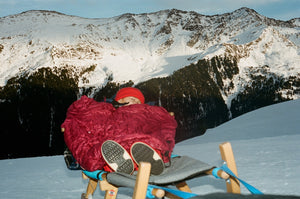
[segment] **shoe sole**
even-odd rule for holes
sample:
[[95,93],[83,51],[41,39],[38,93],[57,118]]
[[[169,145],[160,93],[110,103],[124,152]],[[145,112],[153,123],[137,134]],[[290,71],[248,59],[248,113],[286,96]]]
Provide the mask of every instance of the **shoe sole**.
[[101,148],[101,152],[103,157],[105,161],[114,171],[119,172],[130,174],[132,174],[134,170],[134,164],[129,153],[119,144],[116,142],[111,140],[107,140],[102,144]]
[[131,147],[131,154],[133,158],[133,159],[138,165],[139,163],[140,162],[149,162],[151,165],[151,174],[156,175],[157,175],[161,174],[164,170],[164,163],[163,161],[157,152],[148,145],[144,143],[140,142],[135,142]]

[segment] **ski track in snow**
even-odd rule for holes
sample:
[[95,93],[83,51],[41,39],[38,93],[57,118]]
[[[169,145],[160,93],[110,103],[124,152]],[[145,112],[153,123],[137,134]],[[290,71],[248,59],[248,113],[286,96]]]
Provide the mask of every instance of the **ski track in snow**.
[[[231,142],[236,160],[239,177],[267,194],[300,195],[299,184],[300,186],[300,160],[299,156],[300,152],[300,130],[298,126],[300,121],[300,100],[295,100],[262,108],[243,115],[213,129],[209,129],[205,135],[193,138],[176,144],[174,154],[183,155],[188,155],[213,165],[220,166],[222,164],[218,147],[220,143],[227,141]],[[83,180],[81,176],[81,171],[71,171],[66,168],[64,161],[63,156],[53,156],[51,157],[42,157],[0,160],[0,166],[1,170],[0,175],[0,198],[17,199],[31,198],[56,199],[69,199],[80,198],[81,193],[85,192],[87,184],[87,180]],[[225,181],[216,179],[211,176],[200,177],[187,181],[193,192],[201,195],[216,192],[226,192]],[[127,199],[131,198],[134,190],[127,188],[120,188],[118,198]],[[105,197],[98,187],[93,197],[95,199]],[[242,194],[249,194],[249,193],[242,185]]]

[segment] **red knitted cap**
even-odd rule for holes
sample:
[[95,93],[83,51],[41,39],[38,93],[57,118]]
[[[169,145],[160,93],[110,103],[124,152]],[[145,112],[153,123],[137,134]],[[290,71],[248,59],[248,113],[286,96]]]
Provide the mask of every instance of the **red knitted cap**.
[[140,100],[141,103],[144,104],[145,100],[144,96],[140,90],[136,88],[130,87],[126,87],[121,89],[117,92],[115,99],[117,101],[126,97],[135,97]]

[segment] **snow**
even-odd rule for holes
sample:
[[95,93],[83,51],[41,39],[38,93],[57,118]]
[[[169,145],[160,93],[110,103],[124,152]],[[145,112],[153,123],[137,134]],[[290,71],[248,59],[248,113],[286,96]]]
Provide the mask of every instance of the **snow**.
[[[188,155],[213,165],[219,166],[222,164],[218,147],[220,143],[227,141],[231,142],[236,160],[239,177],[267,194],[300,195],[299,185],[300,187],[300,160],[299,156],[300,152],[300,131],[299,127],[300,119],[300,100],[295,100],[266,107],[250,112],[212,129],[208,130],[205,135],[193,138],[179,143],[175,146],[174,153],[180,155]],[[63,156],[53,156],[51,157],[43,157],[0,160],[0,166],[1,170],[0,175],[0,198],[17,199],[32,198],[63,199],[80,198],[81,193],[86,191],[87,181],[82,179],[80,171],[71,171],[66,168],[64,161]],[[216,192],[226,192],[226,187],[224,181],[216,179],[211,176],[207,176],[190,180],[187,182],[190,186],[193,192],[201,195]],[[133,190],[128,188],[120,188],[118,198],[127,199],[131,198]],[[93,197],[95,199],[105,197],[98,187]],[[242,186],[242,193],[246,194],[250,193]]]
[[[218,151],[218,144],[227,141],[231,142],[236,159],[239,176],[246,181],[261,190],[262,192],[272,194],[300,195],[299,187],[300,183],[300,173],[296,172],[300,167],[299,163],[300,141],[300,131],[299,127],[300,119],[300,100],[296,100],[266,107],[260,109],[243,115],[213,129],[209,129],[203,136],[197,137],[183,142],[176,145],[175,152],[179,153],[189,154],[193,157],[197,157],[203,161],[215,165],[220,165],[220,155]],[[194,187],[195,192],[201,194],[207,190],[206,188],[202,189],[198,186]],[[243,189],[243,193],[247,193],[247,190]]]
[[[242,68],[247,68],[250,66],[256,67],[260,67],[266,65],[272,66],[270,72],[272,72],[287,77],[293,74],[297,74],[292,72],[299,68],[299,64],[300,58],[298,54],[298,47],[293,43],[283,36],[277,31],[272,28],[268,28],[263,31],[262,35],[259,37],[264,41],[259,43],[255,42],[251,47],[252,51],[249,56],[244,58],[240,60],[239,65]],[[296,61],[294,62],[290,60]]]

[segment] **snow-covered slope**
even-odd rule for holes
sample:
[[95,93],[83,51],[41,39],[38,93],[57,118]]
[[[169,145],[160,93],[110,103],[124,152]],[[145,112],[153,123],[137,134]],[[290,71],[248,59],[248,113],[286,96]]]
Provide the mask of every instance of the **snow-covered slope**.
[[[300,170],[300,161],[299,157],[300,149],[300,131],[298,126],[300,121],[300,100],[295,100],[270,106],[254,111],[232,120],[216,128],[208,130],[206,134],[195,138],[178,143],[175,147],[174,153],[181,155],[188,155],[206,162],[217,166],[221,165],[220,156],[218,149],[218,145],[225,141],[230,141],[232,144],[240,177],[267,194],[300,195],[300,175],[298,171]],[[81,172],[67,170],[64,163],[63,156],[54,156],[52,157],[45,157],[4,160],[0,160],[0,197],[10,199],[41,198],[56,199],[79,198],[81,194],[86,188],[87,182],[81,179]],[[193,192],[202,195],[207,193],[220,192],[226,192],[226,187],[223,180],[218,180],[210,176],[189,180],[188,183],[191,187]],[[126,188],[121,188],[119,192],[119,198],[130,199],[134,190]],[[98,188],[93,198],[103,198],[104,194]],[[249,194],[246,189],[242,187],[242,193]]]
[[[188,154],[211,164],[217,165],[221,164],[219,157],[218,144],[227,141],[231,142],[234,152],[240,177],[261,190],[262,192],[270,194],[284,194],[289,195],[291,194],[300,195],[299,187],[300,185],[300,174],[294,171],[300,169],[299,163],[300,159],[298,158],[300,150],[300,131],[299,127],[300,119],[300,100],[295,100],[266,107],[250,112],[212,129],[210,129],[202,136],[193,138],[176,145],[175,149],[175,153],[182,154]],[[202,188],[199,194],[205,192],[206,188]],[[244,188],[244,193],[248,192]]]
[[[240,72],[235,78],[236,87],[225,98],[233,94],[249,79],[248,72],[250,67],[270,66],[270,72],[275,72],[285,76],[290,75],[297,76],[300,72],[299,38],[300,30],[298,19],[291,20],[286,22],[267,18],[248,8],[242,8],[231,13],[227,13],[222,15],[206,16],[193,12],[187,12],[174,9],[136,15],[128,14],[106,19],[89,19],[65,15],[60,13],[48,11],[30,11],[19,14],[0,18],[0,86],[4,86],[8,79],[20,73],[33,71],[41,67],[71,67],[77,71],[81,80],[79,86],[99,86],[105,83],[108,76],[112,76],[115,81],[125,81],[132,80],[136,83],[155,77],[167,76],[176,70],[202,58],[210,58],[216,55],[235,56],[239,62]],[[96,66],[93,71],[81,72],[91,66]]]

